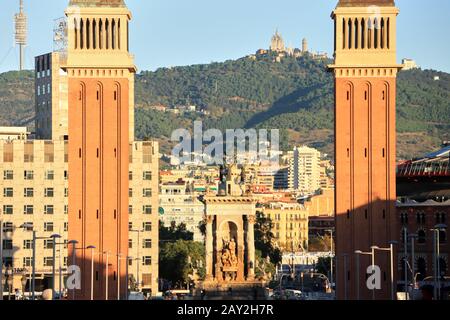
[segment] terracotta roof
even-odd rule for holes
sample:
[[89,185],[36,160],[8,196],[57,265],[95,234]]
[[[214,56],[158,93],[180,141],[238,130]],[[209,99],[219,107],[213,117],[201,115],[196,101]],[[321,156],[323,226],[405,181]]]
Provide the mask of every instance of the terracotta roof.
[[339,0],[338,7],[350,7],[379,6],[395,6],[395,1],[393,0]]
[[126,6],[124,0],[70,0],[69,6],[91,7],[124,7]]

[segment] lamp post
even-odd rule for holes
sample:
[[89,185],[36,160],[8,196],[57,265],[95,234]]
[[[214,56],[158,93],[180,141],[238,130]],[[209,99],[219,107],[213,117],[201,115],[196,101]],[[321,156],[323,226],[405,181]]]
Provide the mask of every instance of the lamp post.
[[[359,260],[360,262],[359,256],[362,255],[368,255],[372,257],[372,267],[375,263],[374,258],[374,247],[372,247],[372,251],[370,252],[364,252],[360,250],[356,250],[355,252],[356,258],[357,281],[357,300],[360,300],[360,265]],[[374,293],[372,295],[372,299],[374,299]],[[373,290],[371,291],[374,292]]]
[[[72,240],[67,243],[71,245],[72,245],[72,265],[76,265],[76,246],[78,243],[78,241],[76,240]],[[73,288],[72,291],[72,300],[75,300],[75,288]]]
[[435,225],[433,229],[430,230],[434,232],[434,266],[435,264],[434,271],[435,274],[434,279],[435,286],[434,290],[436,299],[439,300],[441,299],[441,282],[440,277],[441,279],[440,268],[440,232],[445,230],[448,227],[444,224],[437,224],[439,225]]
[[53,245],[52,252],[53,250],[53,254],[52,277],[52,300],[55,300],[56,292],[55,288],[56,276],[56,246],[57,244],[56,239],[60,239],[62,237],[58,234],[53,234],[50,238],[54,239],[53,240]]
[[332,229],[328,229],[327,232],[330,232],[331,242],[331,246],[330,263],[330,273],[331,287],[333,287],[334,276],[333,273],[333,262],[334,258],[333,245],[334,240],[333,235],[334,230]]
[[94,246],[89,246],[86,248],[91,250],[91,271],[90,288],[90,297],[91,301],[94,300],[94,252],[96,247]]
[[391,296],[391,300],[395,300],[394,283],[394,245],[398,242],[394,241],[390,241],[390,247],[386,248],[373,247],[375,251],[376,250],[383,251],[388,251],[390,254],[390,276],[391,284],[390,282]]
[[413,233],[414,234],[410,234],[409,237],[411,240],[411,264],[413,280],[413,287],[415,290],[416,286],[416,279],[415,274],[416,276],[415,269],[415,241],[418,237],[418,235]]
[[23,273],[21,280],[22,290],[22,297],[24,300],[25,290],[26,290],[27,278],[26,273]]
[[33,224],[27,223],[24,224],[19,227],[21,228],[28,229],[32,229],[32,279],[31,284],[32,296],[32,300],[35,300],[35,295],[36,269],[36,241],[39,240],[44,239],[48,239],[48,237],[37,237],[36,231],[34,228]]
[[130,232],[136,232],[137,234],[137,255],[136,259],[137,263],[137,268],[136,272],[137,272],[136,276],[137,282],[137,288],[139,293],[140,291],[140,278],[139,271],[141,259],[140,254],[140,234],[145,230],[139,230],[131,229]]
[[110,252],[106,251],[101,253],[105,255],[106,255],[106,264],[105,269],[106,267],[105,278],[106,282],[105,283],[105,300],[108,300],[109,286],[108,288],[109,282],[109,258]]
[[406,227],[403,228],[404,249],[404,280],[405,296],[405,300],[409,300],[408,297],[408,250],[408,231]]

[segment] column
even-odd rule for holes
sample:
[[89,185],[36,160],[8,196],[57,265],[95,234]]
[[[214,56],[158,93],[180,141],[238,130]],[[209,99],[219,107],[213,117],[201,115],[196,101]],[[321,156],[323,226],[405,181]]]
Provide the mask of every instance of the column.
[[254,232],[255,216],[248,216],[247,219],[247,254],[248,252],[247,259],[247,264],[248,268],[247,272],[248,278],[247,280],[254,280],[255,276],[255,267],[256,263],[255,258],[254,234]]
[[213,216],[207,216],[206,221],[206,234],[205,238],[206,252],[206,280],[212,280],[213,276],[213,230],[212,226],[214,218]]

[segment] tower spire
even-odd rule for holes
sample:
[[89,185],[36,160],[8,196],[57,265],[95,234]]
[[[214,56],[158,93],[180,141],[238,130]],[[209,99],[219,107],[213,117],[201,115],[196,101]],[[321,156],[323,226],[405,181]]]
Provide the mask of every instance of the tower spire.
[[20,0],[19,5],[19,12],[15,16],[15,43],[19,46],[20,54],[19,65],[19,69],[21,72],[24,68],[24,50],[27,43],[27,17],[24,11],[24,5],[23,0]]

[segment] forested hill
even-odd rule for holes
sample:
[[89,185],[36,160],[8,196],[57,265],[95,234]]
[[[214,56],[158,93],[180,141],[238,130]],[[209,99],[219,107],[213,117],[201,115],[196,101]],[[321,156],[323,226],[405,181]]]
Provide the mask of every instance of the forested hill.
[[[283,147],[291,147],[295,144],[307,143],[331,154],[333,149],[333,82],[332,75],[326,71],[326,65],[331,61],[316,60],[309,56],[297,58],[285,58],[280,62],[273,62],[273,57],[268,56],[255,59],[247,57],[238,60],[212,64],[159,69],[154,72],[142,72],[136,76],[136,134],[138,138],[157,138],[164,141],[165,151],[169,150],[167,139],[173,130],[179,128],[193,128],[193,120],[203,120],[205,128],[227,129],[256,127],[278,128],[282,129]],[[450,74],[428,70],[401,71],[398,81],[398,152],[400,159],[419,155],[439,147],[442,140],[450,138]],[[32,115],[33,105],[33,75],[29,72],[0,74],[0,125],[20,124]],[[177,107],[184,105],[195,105],[197,110],[206,109],[206,113],[186,113],[182,115],[156,110],[154,106]]]

